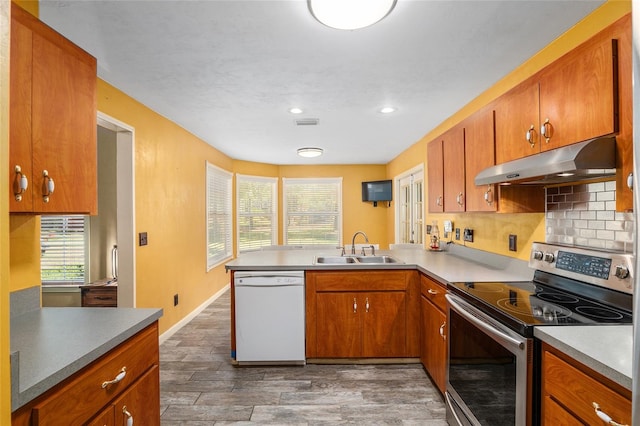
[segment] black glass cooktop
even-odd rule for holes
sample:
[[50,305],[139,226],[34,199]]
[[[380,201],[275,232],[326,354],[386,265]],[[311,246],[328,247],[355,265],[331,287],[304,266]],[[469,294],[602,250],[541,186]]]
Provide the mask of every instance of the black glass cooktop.
[[[556,282],[556,276],[537,272],[533,281],[524,282],[467,282],[449,283],[449,291],[458,295],[479,309],[487,313],[526,337],[532,335],[534,326],[549,325],[620,324],[632,323],[632,296],[606,289],[602,289],[583,283],[572,283],[567,280],[559,280],[558,285],[548,284],[550,275]],[[571,287],[573,291],[568,291],[566,287]]]

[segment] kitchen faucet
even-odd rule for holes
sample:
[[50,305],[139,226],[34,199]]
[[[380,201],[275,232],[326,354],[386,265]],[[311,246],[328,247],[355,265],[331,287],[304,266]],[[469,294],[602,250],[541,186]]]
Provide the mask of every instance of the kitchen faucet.
[[357,235],[359,234],[363,235],[367,244],[369,243],[367,235],[362,231],[356,231],[358,232],[354,233],[352,240],[352,244],[351,251],[352,255],[354,255],[356,254],[355,249],[355,240]]

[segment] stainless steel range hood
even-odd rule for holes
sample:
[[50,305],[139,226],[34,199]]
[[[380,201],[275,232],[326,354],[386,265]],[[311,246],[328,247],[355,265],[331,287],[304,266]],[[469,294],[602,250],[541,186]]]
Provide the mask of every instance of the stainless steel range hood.
[[483,185],[499,183],[530,184],[553,184],[591,180],[615,175],[615,137],[609,136],[594,139],[544,152],[490,167],[480,172],[475,178],[475,185]]

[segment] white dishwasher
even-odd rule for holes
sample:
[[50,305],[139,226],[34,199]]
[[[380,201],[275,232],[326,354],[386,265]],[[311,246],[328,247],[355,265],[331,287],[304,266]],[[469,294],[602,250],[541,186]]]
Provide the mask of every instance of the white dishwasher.
[[240,364],[305,364],[305,296],[304,271],[239,271],[234,273],[236,342],[236,361]]

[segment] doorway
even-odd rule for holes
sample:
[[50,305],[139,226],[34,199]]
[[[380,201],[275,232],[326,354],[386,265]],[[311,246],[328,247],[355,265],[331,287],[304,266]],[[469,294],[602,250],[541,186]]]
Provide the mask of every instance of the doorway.
[[396,244],[413,244],[422,245],[424,232],[424,170],[422,164],[405,172],[394,179],[396,187],[397,199],[396,207],[395,240]]
[[[135,181],[134,128],[98,111],[98,134],[115,143],[114,157],[113,178],[115,182],[115,192],[111,199],[115,201],[115,206],[98,206],[100,212],[103,207],[115,211],[115,244],[118,252],[115,268],[113,264],[115,260],[111,260],[111,270],[117,270],[118,286],[118,307],[136,307],[135,240]],[[110,190],[113,191],[113,183]]]

